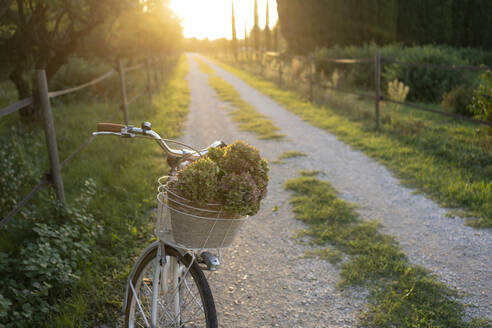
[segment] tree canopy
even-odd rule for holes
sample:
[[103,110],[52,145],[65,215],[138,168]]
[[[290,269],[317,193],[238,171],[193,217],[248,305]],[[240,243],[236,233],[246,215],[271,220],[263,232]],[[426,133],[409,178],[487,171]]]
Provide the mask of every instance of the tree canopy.
[[282,27],[282,34],[287,40],[291,51],[298,52],[306,52],[318,47],[325,47],[353,45],[359,45],[373,41],[379,44],[384,44],[390,42],[399,42],[409,45],[436,44],[481,48],[488,49],[492,48],[491,38],[492,34],[490,27],[492,20],[492,1],[486,0],[330,0],[321,1],[313,0],[277,0],[278,4],[279,20]]
[[[167,1],[159,0],[148,0],[144,2],[137,0],[0,0],[0,46],[3,50],[0,54],[0,77],[8,77],[16,86],[19,99],[30,97],[32,93],[32,84],[28,75],[35,68],[46,68],[48,80],[66,63],[68,57],[78,52],[86,56],[94,56],[112,60],[116,57],[130,57],[151,52],[167,50],[174,46],[181,38],[181,28],[178,21],[167,6]],[[32,114],[25,110],[21,112],[31,117]]]

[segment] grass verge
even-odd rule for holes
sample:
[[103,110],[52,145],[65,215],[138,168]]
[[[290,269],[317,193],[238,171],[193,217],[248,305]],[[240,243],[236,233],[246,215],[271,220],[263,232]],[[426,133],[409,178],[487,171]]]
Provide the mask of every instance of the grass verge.
[[285,135],[278,133],[279,129],[270,118],[258,112],[248,103],[242,99],[238,91],[230,84],[223,79],[215,75],[214,71],[208,64],[197,58],[195,58],[199,64],[201,70],[205,73],[209,75],[209,83],[216,91],[220,99],[229,105],[225,109],[229,109],[229,113],[233,121],[237,123],[241,131],[249,131],[257,134],[259,139],[282,139]]
[[462,215],[478,217],[466,222],[475,227],[492,227],[492,144],[489,137],[474,125],[454,121],[447,118],[405,108],[394,108],[391,114],[383,114],[384,124],[379,130],[375,130],[371,118],[370,104],[359,100],[348,102],[332,93],[328,98],[338,100],[336,104],[338,110],[328,106],[312,104],[295,92],[278,88],[275,84],[232,66],[219,62],[220,66],[236,75],[252,86],[273,99],[309,123],[335,134],[342,140],[355,148],[362,150],[369,156],[377,159],[393,171],[405,185],[416,188],[444,206],[450,208],[460,208],[466,211],[455,211]]
[[[120,315],[127,277],[137,256],[153,238],[153,217],[151,210],[157,206],[155,198],[156,190],[156,179],[160,176],[167,174],[167,166],[164,155],[154,142],[143,139],[128,140],[118,138],[102,137],[78,160],[74,162],[64,175],[64,179],[75,181],[91,175],[97,181],[101,189],[92,207],[106,228],[106,235],[100,242],[99,248],[91,265],[86,266],[80,281],[75,287],[70,300],[63,303],[60,313],[53,317],[48,326],[65,327],[77,327],[79,322],[84,322],[83,326],[93,326],[87,323],[115,323]],[[155,131],[168,138],[177,137],[188,112],[190,93],[186,79],[188,68],[186,58],[182,56],[172,71],[161,84],[161,91],[154,95],[151,109],[145,101],[138,102],[130,108],[130,122],[137,126],[143,121],[151,121]],[[84,127],[81,131],[90,131],[94,123]],[[96,159],[99,154],[105,154],[104,157]]]
[[286,182],[285,188],[294,192],[291,202],[296,218],[308,224],[308,228],[300,234],[312,237],[314,243],[328,247],[306,254],[319,256],[333,263],[340,263],[346,254],[348,259],[341,264],[342,285],[363,285],[370,288],[369,305],[368,309],[362,316],[363,326],[375,327],[491,327],[485,320],[464,320],[464,306],[455,300],[458,295],[449,289],[423,268],[411,265],[393,238],[379,232],[379,223],[361,219],[356,211],[355,206],[338,198],[337,192],[330,183],[311,176],[302,176]]
[[[0,230],[0,274],[6,279],[5,272],[12,274],[14,282],[26,289],[15,290],[11,287],[0,291],[0,326],[7,320],[15,320],[11,315],[20,316],[15,322],[19,326],[26,322],[33,326],[62,327],[91,327],[115,324],[121,317],[121,307],[124,296],[126,280],[136,258],[146,245],[153,240],[153,209],[157,206],[155,197],[158,177],[168,173],[164,155],[155,143],[145,139],[125,139],[114,137],[97,137],[88,148],[77,156],[62,172],[69,211],[65,212],[41,203],[47,200],[55,202],[53,193],[49,187],[35,198],[6,229]],[[188,112],[190,93],[185,77],[188,69],[186,58],[182,56],[161,81],[161,90],[154,93],[151,107],[144,96],[129,107],[130,124],[138,125],[143,121],[152,121],[153,128],[165,137],[177,137]],[[80,100],[76,102],[54,101],[53,111],[61,160],[76,148],[94,131],[98,122],[103,122],[117,112],[116,124],[124,119],[117,100],[108,102]],[[13,197],[21,195],[33,176],[36,180],[48,167],[42,131],[33,127],[25,134],[26,128],[19,125],[14,136],[2,135],[2,141],[11,144],[19,161],[14,163],[24,175],[15,175],[15,166],[2,169],[2,181],[13,181],[11,186],[23,179]],[[145,71],[128,76],[127,88],[131,96],[146,87]],[[90,233],[89,240],[72,240],[73,231],[79,234],[81,229]],[[90,193],[83,212],[77,211],[88,184]],[[56,280],[57,275],[68,279],[65,283]],[[9,301],[10,294],[18,295],[14,302]],[[79,249],[87,255],[81,260],[78,253]],[[24,252],[35,245],[37,252]],[[0,208],[2,214],[12,206]],[[53,255],[68,255],[59,259]],[[65,223],[75,221],[69,227]]]

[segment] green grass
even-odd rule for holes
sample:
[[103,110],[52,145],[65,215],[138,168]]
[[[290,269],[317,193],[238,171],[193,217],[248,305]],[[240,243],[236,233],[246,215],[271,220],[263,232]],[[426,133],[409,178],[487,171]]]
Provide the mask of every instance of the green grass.
[[271,139],[278,140],[284,138],[285,135],[278,133],[279,129],[270,118],[260,113],[254,109],[255,108],[242,99],[238,91],[230,84],[220,77],[216,76],[212,68],[204,62],[196,58],[198,62],[201,70],[209,75],[209,83],[215,90],[220,99],[228,104],[229,113],[233,121],[237,123],[241,131],[248,131],[257,134],[259,139]]
[[476,227],[492,227],[492,136],[487,135],[484,129],[478,129],[476,125],[454,121],[444,117],[403,107],[397,108],[387,105],[382,108],[383,126],[378,130],[373,129],[372,104],[353,96],[348,96],[317,90],[318,99],[332,105],[312,104],[293,90],[281,90],[273,83],[226,64],[218,64],[236,75],[258,90],[271,97],[287,109],[313,125],[335,134],[342,140],[357,149],[363,150],[368,156],[375,158],[388,167],[405,185],[416,188],[445,207],[465,210],[453,212],[477,217],[466,222]]
[[291,202],[296,218],[308,224],[308,228],[302,231],[302,235],[310,236],[314,243],[327,248],[308,252],[307,256],[318,256],[333,263],[340,263],[346,254],[349,258],[341,264],[341,286],[366,286],[370,289],[369,304],[361,319],[364,326],[375,327],[490,327],[486,321],[475,320],[471,321],[465,319],[464,306],[454,299],[460,295],[449,289],[423,268],[411,265],[394,239],[379,232],[380,224],[374,221],[367,221],[360,218],[353,205],[340,199],[337,192],[330,183],[313,177],[303,176],[286,182],[285,188],[294,192]]
[[286,163],[285,159],[293,158],[297,157],[301,157],[308,156],[304,153],[299,151],[286,151],[279,155],[277,159],[271,160],[270,163],[275,164],[284,164]]
[[[103,235],[95,240],[89,261],[83,264],[80,278],[74,285],[50,300],[58,310],[50,312],[46,327],[91,327],[107,324],[113,325],[121,314],[121,307],[124,296],[127,277],[136,259],[145,246],[153,240],[153,209],[157,206],[156,199],[157,178],[168,173],[164,155],[156,143],[144,138],[129,139],[107,136],[97,138],[62,171],[68,203],[75,204],[86,179],[91,178],[96,182],[96,195],[90,204],[89,210],[104,230]],[[160,83],[161,89],[153,94],[153,103],[150,107],[145,96],[129,106],[130,124],[138,126],[143,121],[152,121],[153,128],[164,137],[172,138],[178,136],[188,111],[190,93],[186,79],[188,65],[184,56],[169,70],[166,77]],[[81,100],[76,103],[58,101],[54,102],[53,109],[60,159],[64,159],[95,131],[97,122],[106,122],[118,110],[119,100],[109,102]],[[127,89],[130,96],[146,87],[145,71],[132,73],[128,78]],[[33,137],[42,141],[35,157],[37,165],[44,171],[48,168],[42,131],[36,130]],[[113,122],[120,124],[123,120],[123,113],[119,112]],[[15,236],[9,236],[21,248],[23,240],[15,240]],[[26,209],[36,207],[36,198]],[[17,218],[22,221],[22,214]]]
[[308,155],[303,152],[299,151],[286,151],[279,155],[278,158],[280,160],[286,159],[300,157],[304,157]]
[[[155,198],[158,177],[167,174],[164,154],[154,142],[144,139],[125,139],[109,137],[98,137],[85,153],[80,156],[64,173],[64,181],[71,181],[68,190],[75,189],[87,177],[93,177],[100,187],[99,194],[93,206],[105,227],[109,228],[92,265],[86,267],[80,283],[75,286],[72,300],[64,302],[61,313],[53,318],[53,322],[94,322],[114,322],[120,314],[125,288],[126,279],[136,258],[146,244],[154,238],[152,233],[153,219],[150,211],[157,206]],[[137,126],[146,119],[153,124],[153,129],[166,137],[177,137],[188,112],[189,98],[190,92],[185,78],[188,68],[186,60],[183,56],[174,70],[161,85],[161,91],[153,96],[153,102],[151,110],[144,99],[130,106],[130,122]],[[70,126],[80,133],[71,140],[78,137],[82,139],[95,129],[95,123],[108,116],[99,114],[88,119],[89,112],[87,107],[69,109],[79,117],[72,117]],[[63,108],[54,122],[61,124]],[[89,110],[96,115],[98,107]],[[65,323],[54,326],[66,327]],[[73,149],[74,141],[71,146],[65,149]]]

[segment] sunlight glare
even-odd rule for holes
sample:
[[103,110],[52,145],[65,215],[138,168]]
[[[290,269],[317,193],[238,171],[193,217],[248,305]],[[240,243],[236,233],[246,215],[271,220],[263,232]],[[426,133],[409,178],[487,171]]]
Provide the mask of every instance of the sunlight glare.
[[[232,39],[231,20],[231,0],[171,0],[170,7],[182,20],[183,31],[184,37],[189,38],[195,37],[199,39],[203,39],[207,38],[212,40],[224,37],[228,39]],[[254,24],[254,0],[235,0],[234,5],[237,37],[243,40],[245,23],[249,32]],[[278,17],[276,0],[269,0],[269,25],[271,29],[276,24]],[[258,0],[259,24],[260,28],[264,29],[266,20],[266,6],[267,0]]]

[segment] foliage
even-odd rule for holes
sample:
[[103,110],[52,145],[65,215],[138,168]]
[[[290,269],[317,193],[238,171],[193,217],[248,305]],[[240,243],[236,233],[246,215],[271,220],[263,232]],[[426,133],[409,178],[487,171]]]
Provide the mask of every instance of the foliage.
[[[230,174],[234,173],[241,174],[246,171],[251,177],[259,189],[261,197],[262,199],[266,196],[268,181],[268,174],[269,170],[267,162],[261,158],[258,150],[242,141],[236,141],[224,149],[224,153],[222,157],[216,161],[223,173]],[[220,179],[223,181],[224,177]]]
[[488,14],[492,9],[492,2],[485,0],[434,0],[430,1],[384,0],[349,1],[331,0],[321,1],[311,0],[278,0],[279,21],[282,28],[282,33],[287,40],[290,51],[296,53],[305,53],[321,47],[345,46],[352,45],[359,46],[372,41],[381,44],[400,42],[407,45],[440,44],[466,48],[467,47],[490,49],[491,45],[488,41],[492,35],[488,28]]
[[[89,210],[89,205],[95,194],[95,182],[89,178],[72,205],[66,208],[62,208],[52,193],[44,192],[39,195],[40,201],[38,206],[22,210],[22,219],[11,223],[0,231],[1,242],[0,247],[0,273],[2,280],[0,287],[0,324],[9,327],[24,327],[30,325],[42,326],[50,312],[56,311],[56,297],[64,295],[65,289],[70,287],[79,277],[83,265],[89,258],[95,239],[101,236],[102,228]],[[24,139],[19,139],[15,142],[3,144],[1,152],[5,154],[2,158],[0,166],[9,173],[2,175],[2,186],[9,187],[0,189],[0,196],[3,201],[2,212],[11,208],[15,203],[14,197],[21,194],[23,184],[33,180],[39,172],[31,161],[33,155],[25,152]],[[11,239],[22,238],[23,247],[15,247],[16,242]],[[13,135],[19,133],[13,128]],[[12,168],[11,162],[15,164]]]
[[253,147],[241,141],[237,141],[224,148],[211,148],[207,156],[188,165],[178,172],[177,179],[171,181],[169,187],[179,195],[202,206],[208,203],[217,203],[223,205],[224,209],[234,214],[245,215],[253,215],[258,212],[261,200],[266,196],[268,181],[268,173],[269,169],[266,161],[261,159],[259,152]]
[[[403,102],[405,101],[410,90],[408,86],[406,86],[403,82],[399,82],[396,78],[394,81],[390,81],[388,84],[388,90],[387,90],[389,98],[396,101]],[[396,108],[399,108],[399,105],[397,105]]]
[[477,117],[483,120],[492,121],[492,72],[488,71],[482,75],[482,82],[478,88],[474,91],[472,103],[469,107],[470,111],[474,113]]
[[[99,1],[85,0],[44,1],[40,0],[20,0],[16,1],[7,1],[0,17],[0,47],[7,50],[0,53],[0,69],[2,76],[8,76],[16,87],[19,99],[30,97],[34,89],[32,72],[34,68],[45,68],[48,81],[65,65],[68,59],[76,54],[87,59],[101,58],[112,63],[118,57],[131,58],[148,56],[152,52],[163,52],[177,49],[181,37],[181,28],[178,20],[167,6],[167,2],[154,0],[145,1],[133,0],[105,0]],[[37,106],[29,106],[21,110],[21,117],[26,121],[33,121],[36,117]]]
[[[492,64],[492,57],[490,52],[480,50],[452,48],[453,47],[429,45],[405,47],[400,44],[388,44],[381,47],[372,42],[361,46],[353,46],[325,48],[316,51],[316,57],[339,58],[350,58],[361,59],[374,58],[377,52],[381,53],[382,57],[387,59],[415,63],[424,63],[444,65],[473,65]],[[387,85],[391,81],[397,79],[409,87],[410,91],[408,96],[409,100],[415,101],[439,103],[445,93],[460,85],[467,85],[472,86],[476,84],[476,75],[472,73],[436,69],[408,67],[396,64],[383,63],[382,72],[383,85]],[[327,76],[331,75],[333,71],[338,71],[342,77],[341,82],[347,85],[363,89],[374,89],[374,63],[349,64],[318,63],[317,70]]]
[[[40,286],[25,286],[28,294],[9,300],[0,285],[0,322],[4,323],[4,309],[30,311],[37,315],[32,323],[24,319],[22,327],[96,327],[115,324],[121,316],[121,303],[123,299],[126,281],[136,257],[153,238],[152,209],[156,207],[155,192],[155,178],[166,173],[167,166],[159,148],[147,140],[133,140],[99,136],[62,171],[69,209],[78,209],[81,216],[67,213],[49,204],[56,201],[51,193],[36,195],[7,228],[0,231],[0,253],[12,254],[19,261],[27,259],[16,255],[29,244],[36,246],[35,239],[44,238],[50,241],[49,252],[56,251],[60,256],[54,256],[56,264],[75,274],[71,283],[67,285],[53,284],[46,297],[41,294],[46,287],[40,282]],[[0,155],[0,199],[8,199],[0,205],[1,218],[38,182],[49,166],[42,130],[20,124],[17,119],[13,124],[16,132],[6,129],[0,136],[0,147],[16,147]],[[186,117],[189,105],[189,88],[186,80],[187,68],[186,59],[181,57],[176,66],[176,57],[170,57],[170,64],[160,82],[162,89],[153,93],[153,104],[148,104],[146,97],[140,98],[130,106],[130,117],[134,125],[149,120],[161,134],[171,138],[176,137]],[[116,113],[120,105],[119,100],[109,99],[105,102],[82,99],[69,105],[58,101],[53,104],[54,123],[57,129],[57,141],[61,159],[65,158],[88,138],[98,122],[106,121]],[[94,221],[89,228],[104,227],[104,233],[71,247],[85,257],[86,252],[78,246],[89,245],[88,259],[77,264],[78,257],[59,249],[60,244],[64,244],[66,236],[60,235],[59,231],[80,227],[79,237],[73,236],[75,243],[86,234],[84,210]],[[90,177],[95,181],[96,192],[85,210],[80,200],[81,190],[88,190],[85,181]],[[128,81],[130,90],[142,90],[146,84],[145,72],[136,70]],[[7,268],[23,276],[26,265],[22,264]],[[48,229],[39,230],[42,235],[32,229],[36,223],[45,224]],[[48,313],[41,312],[44,298],[51,309]],[[43,264],[34,253],[29,258],[35,258],[37,268]],[[26,309],[22,309],[25,297],[30,298]],[[57,238],[46,236],[55,230]],[[22,291],[22,286],[13,286],[15,290]],[[16,153],[17,162],[9,157]],[[32,175],[20,174],[32,170]],[[72,241],[68,240],[66,246],[71,246]],[[135,156],[128,158],[129,152]],[[76,271],[72,265],[77,265]]]
[[422,268],[410,264],[394,239],[379,232],[380,225],[376,222],[363,220],[359,218],[354,206],[338,198],[338,193],[330,183],[311,177],[301,177],[287,181],[285,188],[295,192],[290,201],[297,218],[308,224],[308,228],[301,233],[313,238],[314,243],[328,248],[313,253],[334,263],[339,262],[342,258],[340,251],[351,257],[341,265],[342,285],[364,285],[370,287],[370,307],[363,316],[363,326],[377,327],[488,327],[487,323],[476,323],[465,320],[464,306],[456,301],[457,293],[451,290]]
[[471,116],[472,114],[468,108],[472,101],[472,96],[473,92],[471,88],[464,85],[459,85],[443,95],[443,98],[441,102],[441,106],[448,109],[452,110],[454,113],[467,116]]
[[194,202],[201,206],[205,205],[214,201],[216,197],[218,185],[218,178],[219,168],[217,164],[209,158],[202,158],[187,165],[184,169],[179,171],[176,179],[171,181],[169,187],[179,195],[184,198]]
[[223,200],[224,208],[228,211],[242,215],[253,215],[257,213],[260,207],[261,195],[260,189],[252,177],[250,173],[246,172],[238,173],[232,173],[224,174],[219,187],[219,191]]

